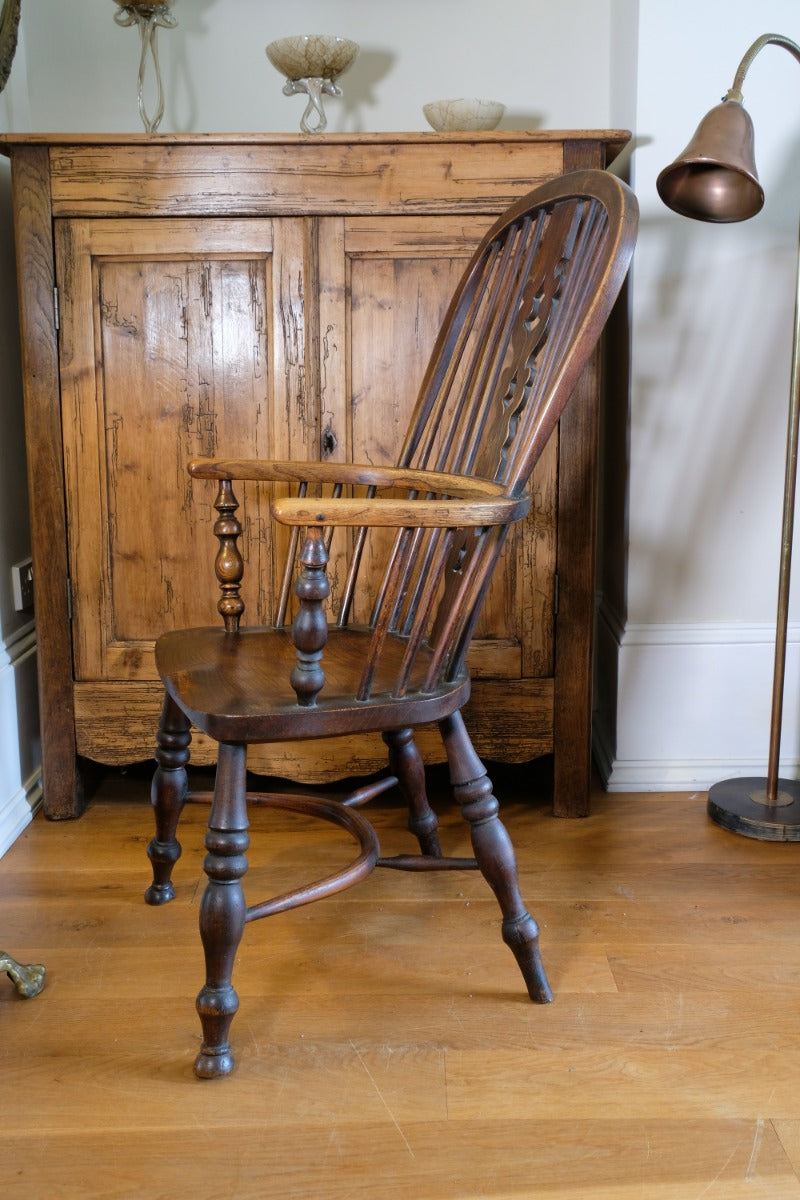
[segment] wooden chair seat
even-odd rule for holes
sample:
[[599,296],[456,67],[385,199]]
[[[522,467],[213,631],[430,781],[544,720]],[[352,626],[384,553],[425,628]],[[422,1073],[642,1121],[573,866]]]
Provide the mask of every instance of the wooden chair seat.
[[[396,465],[202,459],[188,464],[194,489],[216,483],[216,575],[222,593],[217,605],[224,627],[165,632],[155,654],[165,689],[152,792],[157,831],[148,848],[154,879],[145,896],[154,905],[173,898],[172,868],[181,851],[175,832],[185,798],[192,725],[219,742],[204,866],[208,881],[200,908],[200,929],[206,960],[206,982],[196,999],[204,1036],[194,1069],[202,1079],[226,1075],[234,1066],[228,1031],[239,1004],[231,974],[245,923],[324,896],[360,881],[377,865],[410,870],[477,866],[500,904],[503,938],[513,952],[532,1000],[545,1003],[553,998],[539,951],[538,928],[520,895],[515,855],[485,768],[474,750],[460,712],[470,693],[466,654],[510,526],[528,511],[530,476],[592,352],[624,279],[636,236],[636,201],[625,185],[604,172],[586,171],[552,181],[520,200],[499,219],[478,246],[450,305],[425,374],[404,446]],[[266,802],[332,820],[351,832],[361,850],[351,867],[289,895],[249,906],[244,897],[248,836],[247,748],[252,743],[342,735],[379,729],[387,746],[390,775],[341,799],[270,796]],[[247,497],[258,491],[257,513],[266,488],[277,571],[275,611],[244,628],[242,524],[233,483]],[[444,745],[454,795],[469,826],[475,861],[443,857],[414,730],[436,721]],[[382,859],[375,831],[358,808],[374,794],[395,784],[409,807],[409,829],[419,842],[420,853]]]
[[156,646],[156,663],[167,692],[184,711],[194,727],[219,741],[263,742],[331,736],[340,733],[343,719],[349,732],[383,730],[438,721],[463,705],[469,697],[469,677],[464,671],[455,682],[441,682],[432,694],[419,691],[433,656],[426,646],[418,652],[406,695],[399,698],[391,694],[408,646],[404,638],[388,637],[368,701],[354,701],[372,638],[371,629],[351,627],[329,630],[324,654],[325,684],[313,707],[306,708],[299,722],[297,698],[289,679],[297,657],[290,629],[254,627],[229,635],[220,627],[173,631],[161,636]]

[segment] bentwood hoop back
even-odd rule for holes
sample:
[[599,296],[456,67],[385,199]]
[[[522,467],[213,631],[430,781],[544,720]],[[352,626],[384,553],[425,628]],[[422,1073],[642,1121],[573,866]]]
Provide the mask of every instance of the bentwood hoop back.
[[[194,480],[215,480],[219,626],[166,632],[156,646],[157,665],[166,690],[152,788],[157,834],[148,848],[155,876],[146,898],[157,905],[175,895],[170,872],[181,850],[175,835],[186,792],[191,727],[219,742],[218,766],[206,841],[207,882],[199,923],[206,957],[206,982],[197,999],[204,1040],[194,1068],[200,1077],[224,1075],[233,1068],[228,1032],[239,1002],[230,975],[245,923],[328,895],[361,880],[378,865],[409,869],[479,868],[501,904],[503,936],[515,955],[532,999],[545,1003],[552,997],[539,953],[537,926],[519,894],[515,856],[483,765],[471,745],[460,711],[471,689],[465,660],[478,615],[510,525],[528,511],[527,483],[607,319],[628,267],[636,235],[637,202],[625,185],[602,171],[570,174],[542,186],[511,207],[485,236],[465,272],[435,345],[399,462],[390,466],[196,459],[188,467]],[[387,745],[390,775],[338,802],[310,796],[261,795],[261,802],[318,816],[341,826],[358,842],[358,856],[346,870],[275,899],[247,904],[242,886],[248,846],[247,746],[251,744],[327,737],[380,730]],[[245,502],[250,488],[270,488],[274,538],[287,551],[271,625],[247,626],[240,589],[245,564],[238,544],[242,529],[234,484]],[[436,721],[444,741],[454,793],[470,826],[475,860],[443,857],[413,729]],[[421,852],[383,860],[375,833],[359,807],[393,785],[405,798]]]

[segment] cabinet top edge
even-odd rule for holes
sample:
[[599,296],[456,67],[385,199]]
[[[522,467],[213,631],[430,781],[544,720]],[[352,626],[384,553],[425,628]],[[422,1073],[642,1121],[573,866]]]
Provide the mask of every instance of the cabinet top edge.
[[0,134],[0,153],[8,153],[14,146],[41,145],[55,147],[113,145],[127,146],[178,145],[238,145],[317,144],[328,142],[336,144],[365,144],[497,142],[531,142],[552,143],[578,140],[600,142],[621,150],[631,139],[630,131],[618,129],[504,130],[437,133],[432,131],[347,134],[343,133],[305,134],[231,133],[156,134],[134,133],[87,133],[9,132]]

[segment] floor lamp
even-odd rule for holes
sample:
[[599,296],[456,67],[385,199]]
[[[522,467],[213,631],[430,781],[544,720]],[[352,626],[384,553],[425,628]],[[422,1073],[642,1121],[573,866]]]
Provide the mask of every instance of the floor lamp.
[[[800,841],[800,781],[778,778],[785,668],[787,624],[796,485],[800,402],[800,258],[799,254],[796,292],[782,525],[768,767],[767,778],[744,778],[721,781],[708,790],[708,813],[717,824],[744,835],[764,840]],[[742,104],[742,84],[752,62],[768,43],[785,47],[800,63],[800,45],[781,35],[767,33],[755,41],[741,61],[732,86],[721,102],[704,117],[687,147],[657,178],[657,191],[667,206],[682,215],[709,222],[731,222],[749,219],[761,209],[765,198],[755,170],[753,124]]]

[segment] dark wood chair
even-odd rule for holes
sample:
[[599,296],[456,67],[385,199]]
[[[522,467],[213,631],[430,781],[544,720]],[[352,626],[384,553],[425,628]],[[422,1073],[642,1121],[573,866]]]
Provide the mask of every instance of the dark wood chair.
[[[166,693],[158,735],[153,791],[157,832],[148,849],[155,877],[146,898],[153,905],[172,899],[171,869],[181,851],[175,835],[186,791],[191,726],[220,744],[204,865],[208,880],[199,915],[208,976],[196,1002],[205,1038],[194,1067],[200,1077],[224,1076],[234,1066],[228,1035],[239,1002],[231,980],[232,965],[246,922],[331,894],[364,878],[377,865],[417,870],[477,866],[500,901],[503,937],[516,957],[532,1000],[553,999],[539,955],[537,926],[520,897],[515,857],[484,767],[472,746],[460,712],[471,691],[465,659],[482,602],[510,525],[528,510],[527,482],[609,314],[627,270],[636,235],[637,209],[633,193],[608,173],[588,170],[553,180],[513,205],[485,236],[463,276],[435,345],[397,467],[197,459],[188,465],[194,480],[215,480],[221,626],[168,632],[157,642],[156,659]],[[312,796],[261,795],[263,803],[319,816],[348,830],[360,848],[346,870],[270,901],[246,905],[241,881],[247,869],[248,832],[247,747],[251,744],[328,736],[380,730],[387,745],[390,776],[341,800]],[[273,535],[287,543],[286,564],[274,619],[268,627],[242,625],[240,532],[233,481],[245,488],[272,486]],[[471,828],[474,859],[443,858],[413,730],[432,721],[439,724],[454,793]],[[382,860],[375,831],[359,809],[369,798],[396,784],[407,803],[421,853]],[[333,555],[337,563],[335,597],[325,569]]]

